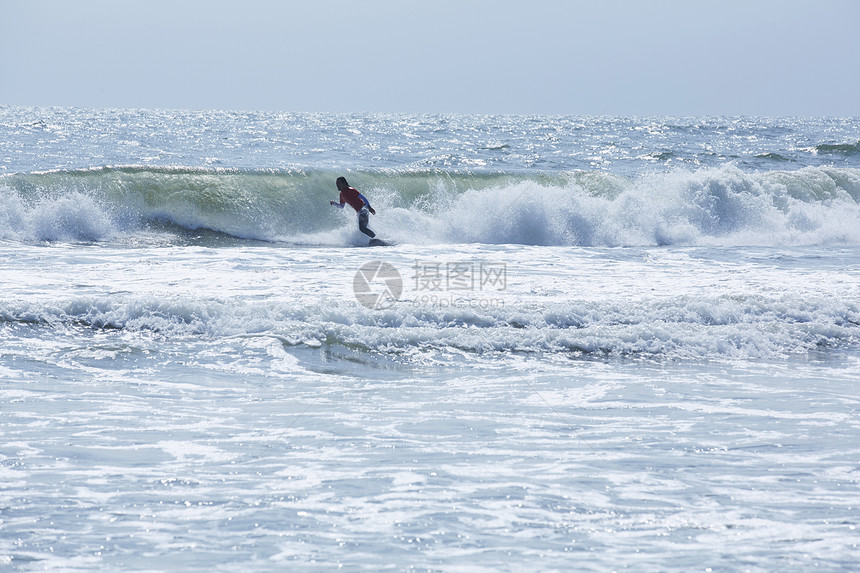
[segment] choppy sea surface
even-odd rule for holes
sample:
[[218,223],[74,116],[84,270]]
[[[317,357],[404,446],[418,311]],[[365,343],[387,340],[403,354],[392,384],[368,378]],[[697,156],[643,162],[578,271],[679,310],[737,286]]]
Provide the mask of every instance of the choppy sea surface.
[[[765,571],[852,570],[860,559],[860,119],[662,118],[297,114],[0,107],[0,568],[16,571],[428,570],[433,571]],[[341,174],[368,197],[377,212],[369,225],[393,246],[367,248],[353,212],[330,207]]]

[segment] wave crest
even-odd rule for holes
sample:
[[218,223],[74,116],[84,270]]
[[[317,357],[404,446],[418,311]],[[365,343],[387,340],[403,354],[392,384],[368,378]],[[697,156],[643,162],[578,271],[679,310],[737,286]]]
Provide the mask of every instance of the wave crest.
[[[797,170],[748,173],[729,165],[719,168],[649,174],[630,179],[598,171],[531,174],[393,171],[344,173],[371,200],[379,213],[370,223],[381,235],[406,243],[470,243],[596,246],[752,244],[797,245],[860,242],[860,169],[809,167]],[[8,175],[0,179],[0,239],[38,241],[110,241],[151,231],[162,232],[207,229],[238,238],[306,244],[350,245],[364,242],[351,211],[331,209],[327,201],[337,197],[333,182],[340,173],[332,171],[253,171],[214,169],[123,167]]]

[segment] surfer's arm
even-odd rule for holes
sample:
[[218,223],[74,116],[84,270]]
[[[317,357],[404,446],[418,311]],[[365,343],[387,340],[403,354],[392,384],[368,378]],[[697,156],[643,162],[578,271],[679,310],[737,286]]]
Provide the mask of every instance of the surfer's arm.
[[339,202],[334,201],[330,201],[330,204],[337,207],[341,209],[343,209],[345,201],[345,199],[342,192],[341,191],[339,198]]
[[370,212],[375,215],[376,213],[374,209],[371,206],[369,202],[363,194],[359,193],[359,197],[364,203],[367,207]]

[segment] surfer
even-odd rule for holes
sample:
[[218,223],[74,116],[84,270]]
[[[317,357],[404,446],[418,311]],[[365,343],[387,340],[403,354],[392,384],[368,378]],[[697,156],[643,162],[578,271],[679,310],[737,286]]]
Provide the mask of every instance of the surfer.
[[339,202],[334,201],[330,201],[330,204],[339,208],[343,208],[345,203],[349,203],[358,213],[358,223],[360,231],[373,239],[377,235],[367,226],[369,218],[368,212],[375,215],[375,211],[371,206],[368,200],[359,192],[348,184],[345,177],[338,177],[336,181],[337,188],[340,192]]

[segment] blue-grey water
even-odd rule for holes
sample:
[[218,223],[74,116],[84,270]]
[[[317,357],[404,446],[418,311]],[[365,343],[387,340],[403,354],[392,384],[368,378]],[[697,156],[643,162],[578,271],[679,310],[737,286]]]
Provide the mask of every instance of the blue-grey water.
[[[429,570],[433,571],[784,570],[852,570],[859,560],[860,449],[860,119],[620,118],[294,114],[0,107],[0,567],[15,571]],[[378,211],[370,225],[394,246],[368,249],[351,212],[330,208],[339,174],[364,193]]]

